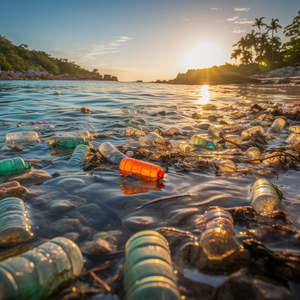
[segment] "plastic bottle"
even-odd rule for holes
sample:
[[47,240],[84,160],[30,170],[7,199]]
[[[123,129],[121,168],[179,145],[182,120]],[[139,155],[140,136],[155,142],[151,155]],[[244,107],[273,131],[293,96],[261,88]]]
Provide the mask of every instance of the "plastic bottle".
[[89,147],[85,145],[78,145],[75,149],[68,163],[70,165],[79,165],[85,161],[89,152]]
[[188,144],[188,143],[181,141],[174,140],[170,140],[171,145],[174,149],[175,148],[179,149],[184,152],[191,151],[192,149],[191,145]]
[[27,240],[31,237],[31,232],[30,228],[31,228],[28,215],[27,210],[24,203],[21,199],[13,197],[8,198],[0,200],[0,246],[2,246],[19,242],[23,242]]
[[248,157],[246,158],[253,159],[259,159],[261,154],[260,150],[259,149],[255,147],[252,147],[248,149],[245,153],[245,155]]
[[141,125],[137,125],[139,126],[143,129],[148,129],[156,132],[159,133],[162,131],[161,129],[155,126],[147,125],[139,124]]
[[236,172],[237,170],[237,165],[235,165],[232,161],[228,160],[223,160],[219,161],[217,160],[213,160],[212,159],[211,164],[215,166],[216,170],[220,172]]
[[55,136],[51,138],[49,138],[49,145],[52,146],[58,146],[64,148],[74,148],[78,145],[80,145],[80,144],[89,146],[89,142],[85,142],[84,138],[80,137],[66,136]]
[[124,114],[130,114],[132,112],[128,109],[125,109],[121,112]]
[[273,185],[266,179],[259,179],[252,185],[250,189],[251,197],[251,205],[257,213],[263,215],[263,214],[267,214],[274,211],[283,209],[282,204],[279,197],[277,192]]
[[289,143],[294,145],[295,144],[299,141],[300,141],[300,134],[298,134],[292,133],[287,139],[286,141]]
[[139,136],[145,136],[145,133],[141,130],[131,127],[127,127],[125,131],[125,135],[128,136],[134,135]]
[[19,157],[14,157],[16,158],[11,158],[5,159],[0,161],[0,175],[5,176],[11,175],[20,173],[30,169],[31,168],[31,164],[28,162],[24,162],[24,160],[23,159]]
[[172,127],[170,128],[165,132],[171,135],[174,135],[179,129],[176,127]]
[[252,126],[259,126],[266,127],[266,125],[264,121],[260,120],[252,120],[249,125]]
[[203,217],[203,221],[207,223],[205,229],[200,238],[199,245],[200,249],[200,257],[199,264],[200,268],[215,267],[221,267],[231,262],[235,257],[238,252],[239,248],[236,241],[234,231],[234,225],[233,220],[230,214],[219,207],[211,207],[205,213]]
[[281,118],[277,118],[274,122],[270,129],[273,132],[280,133],[283,128],[285,125],[285,120],[284,120]]
[[48,121],[37,121],[36,124],[49,124],[52,122]]
[[81,131],[77,132],[63,132],[57,133],[57,136],[66,136],[81,137],[85,139],[86,141],[88,140],[92,140],[94,139],[93,135],[92,135],[87,131]]
[[163,139],[160,135],[155,132],[151,132],[145,136],[144,137],[140,142],[140,145],[144,147],[148,147],[155,146],[157,144],[161,144],[163,143]]
[[53,130],[51,129],[55,128],[55,126],[51,124],[35,124],[34,127],[35,130]]
[[263,135],[264,133],[264,129],[260,126],[257,126],[253,127],[242,132],[241,135],[243,141],[245,139],[251,137],[251,135],[258,131],[260,131]]
[[34,249],[17,256],[4,260],[0,262],[0,300],[7,300],[20,299],[33,300],[44,299],[48,297],[52,294],[67,286],[74,278],[79,276],[83,267],[83,260],[81,252],[77,245],[67,238],[57,237],[45,243]]
[[19,132],[7,133],[6,136],[6,142],[9,143],[17,143],[28,142],[39,141],[39,138],[37,133],[33,131],[29,131],[25,132]]
[[123,282],[124,300],[179,300],[181,299],[177,284],[177,279],[173,270],[169,247],[168,243],[164,237],[158,232],[146,230],[135,234],[127,241],[125,248],[125,260],[123,268]]
[[147,121],[146,120],[142,118],[139,118],[135,120],[130,119],[126,120],[125,119],[125,123],[132,125],[139,125],[141,124],[148,125]]
[[119,168],[120,172],[122,172],[128,174],[135,174],[139,176],[141,176],[148,179],[158,179],[163,178],[165,173],[161,167],[153,164],[142,161],[137,160],[132,158],[127,157],[123,159],[122,159],[120,163]]
[[223,135],[224,132],[223,131],[221,128],[218,128],[213,125],[211,125],[208,130],[208,132],[211,136],[215,137],[219,137]]
[[210,148],[212,148],[211,149],[216,147],[216,145],[210,140],[197,135],[193,135],[191,139],[191,144],[197,147]]
[[240,144],[241,142],[241,137],[238,135],[229,135],[224,138],[229,141],[231,141],[229,142],[227,142],[226,140],[226,144],[231,148],[233,148],[237,147],[237,146],[231,143],[229,143],[231,142],[235,142],[233,143]]
[[121,160],[124,158],[126,158],[126,155],[116,149],[111,143],[107,142],[105,142],[99,146],[98,151],[109,161],[114,164],[120,164]]
[[289,129],[290,132],[296,133],[300,133],[300,126],[291,126]]

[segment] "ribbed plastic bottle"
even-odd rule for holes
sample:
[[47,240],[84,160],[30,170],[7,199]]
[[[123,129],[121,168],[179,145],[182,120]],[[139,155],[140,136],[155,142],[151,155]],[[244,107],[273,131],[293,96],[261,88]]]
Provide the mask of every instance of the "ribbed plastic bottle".
[[58,146],[64,148],[76,148],[76,146],[80,145],[80,144],[89,146],[89,142],[85,142],[84,138],[80,137],[66,136],[55,136],[51,138],[49,138],[49,145],[52,146]]
[[229,135],[223,138],[227,139],[225,140],[231,141],[229,142],[226,141],[226,145],[231,148],[233,148],[237,147],[237,146],[231,143],[230,142],[232,142],[236,144],[240,144],[241,142],[241,137],[238,135]]
[[266,127],[266,123],[264,121],[260,120],[253,120],[250,122],[250,126],[259,126]]
[[209,135],[214,137],[218,137],[222,136],[224,132],[223,131],[221,128],[218,128],[213,125],[211,125],[208,130]]
[[181,299],[177,284],[177,279],[173,270],[169,247],[168,243],[164,237],[158,232],[146,230],[135,234],[127,241],[125,248],[125,260],[123,268],[123,286],[124,300],[179,300]]
[[300,133],[300,126],[291,126],[289,129],[290,132],[296,133]]
[[181,141],[174,140],[170,140],[171,145],[174,149],[175,148],[179,149],[184,152],[191,151],[192,149],[191,145],[188,144],[188,143]]
[[286,141],[289,143],[293,145],[297,143],[299,140],[300,142],[300,134],[298,134],[292,133],[287,139]]
[[90,150],[88,146],[84,145],[78,145],[75,149],[68,163],[70,165],[79,165],[85,161]]
[[252,185],[250,190],[251,198],[251,204],[250,204],[254,209],[256,212],[262,215],[267,214],[274,211],[280,210],[284,209],[283,208],[281,201],[277,192],[273,185],[266,179],[259,179]]
[[6,142],[9,143],[15,143],[30,142],[34,142],[39,141],[39,138],[37,133],[33,131],[28,131],[26,132],[19,132],[7,133],[6,136]]
[[255,147],[252,147],[248,149],[245,153],[246,157],[249,159],[259,159],[261,154],[260,150],[259,149]]
[[139,126],[143,129],[148,129],[156,132],[159,133],[162,131],[161,129],[155,126],[140,124]]
[[160,135],[155,132],[152,132],[143,137],[145,138],[143,138],[140,142],[140,145],[144,147],[151,147],[156,145],[157,144],[161,144],[163,143],[163,139]]
[[283,128],[285,125],[285,120],[284,120],[281,118],[277,118],[272,125],[270,129],[273,132],[280,133]]
[[55,128],[55,126],[51,124],[35,124],[34,126],[34,130],[51,130]]
[[204,148],[208,148],[212,149],[216,147],[216,145],[210,140],[200,136],[196,135],[195,135],[191,137],[191,144],[194,146]]
[[203,217],[203,221],[206,222],[206,227],[200,238],[199,244],[200,250],[200,260],[199,262],[200,268],[219,267],[231,262],[235,257],[238,252],[239,248],[236,241],[234,231],[234,225],[233,220],[230,214],[219,207],[211,207],[205,213]]
[[260,126],[257,126],[253,127],[244,131],[241,133],[241,137],[243,140],[250,137],[253,134],[258,131],[260,131],[263,135],[264,133],[264,129]]
[[15,300],[19,299],[34,300],[44,299],[70,284],[72,280],[80,275],[83,267],[83,258],[80,250],[76,244],[67,238],[57,237],[45,243],[40,246],[18,256],[7,259],[0,262],[0,300]]
[[161,167],[153,164],[138,160],[131,158],[127,157],[123,159],[122,159],[120,163],[119,168],[120,172],[122,172],[128,174],[135,174],[139,176],[141,176],[148,179],[159,179],[163,178],[165,173]]
[[94,138],[94,136],[87,131],[80,131],[78,132],[61,132],[57,133],[57,136],[65,136],[80,137],[84,138],[86,141],[89,140],[93,140]]
[[15,157],[15,158],[4,159],[0,161],[0,175],[5,176],[16,174],[26,171],[30,169],[31,169],[31,164],[28,162],[24,162],[24,160],[23,159],[19,157]]
[[126,156],[124,153],[123,153],[117,150],[111,143],[107,142],[105,142],[99,146],[98,151],[110,162],[114,164],[120,164],[121,160],[127,157]]
[[137,136],[145,136],[145,133],[141,130],[131,127],[127,127],[125,131],[125,135],[128,136],[136,135]]
[[31,228],[27,210],[24,203],[21,199],[13,197],[8,198],[0,200],[0,246],[21,242],[28,240],[31,236]]

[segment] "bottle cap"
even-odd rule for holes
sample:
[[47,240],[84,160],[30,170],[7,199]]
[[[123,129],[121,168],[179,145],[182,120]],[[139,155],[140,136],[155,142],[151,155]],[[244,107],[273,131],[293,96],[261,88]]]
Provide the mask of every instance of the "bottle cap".
[[126,156],[129,157],[133,157],[134,156],[134,152],[130,150],[126,152]]

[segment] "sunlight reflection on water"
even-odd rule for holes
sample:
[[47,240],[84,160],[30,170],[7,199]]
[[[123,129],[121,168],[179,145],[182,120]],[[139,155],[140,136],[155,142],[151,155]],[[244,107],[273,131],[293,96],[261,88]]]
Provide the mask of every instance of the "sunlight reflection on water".
[[204,105],[208,103],[210,99],[210,86],[208,85],[204,85],[200,87],[200,96],[198,102],[198,104]]

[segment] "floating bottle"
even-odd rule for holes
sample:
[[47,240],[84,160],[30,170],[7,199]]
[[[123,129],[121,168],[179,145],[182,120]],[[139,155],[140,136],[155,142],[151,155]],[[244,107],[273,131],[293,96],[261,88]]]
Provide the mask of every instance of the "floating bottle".
[[200,238],[199,245],[200,254],[199,267],[201,268],[222,267],[227,264],[231,263],[235,258],[238,252],[239,248],[236,241],[234,231],[234,225],[233,220],[230,214],[219,207],[211,207],[204,213],[203,220],[206,224],[205,230],[202,234]]
[[31,228],[27,210],[24,203],[21,199],[13,197],[8,198],[0,200],[0,246],[21,242],[28,240],[31,236]]
[[140,145],[144,147],[151,147],[156,145],[157,144],[161,144],[163,143],[163,139],[160,135],[155,132],[152,132],[143,137],[145,138],[143,138],[140,142]]
[[125,248],[125,260],[123,268],[123,284],[124,300],[179,300],[181,299],[177,284],[177,279],[173,270],[169,247],[168,243],[164,237],[159,233],[155,231],[146,230],[135,234],[127,241]]
[[292,133],[287,139],[286,141],[289,143],[293,145],[297,143],[299,140],[300,142],[300,134],[298,134]]
[[171,135],[173,135],[180,130],[176,127],[172,127],[170,128],[165,132]]
[[208,132],[211,136],[216,137],[221,137],[223,134],[224,133],[222,129],[220,128],[215,127],[217,126],[212,125],[208,128]]
[[89,152],[90,149],[89,148],[87,145],[78,145],[75,149],[68,163],[70,165],[79,165],[85,161]]
[[237,165],[235,165],[232,161],[228,160],[222,160],[220,161],[216,160],[212,160],[211,163],[215,168],[218,172],[226,172],[224,173],[231,172],[236,172],[237,170]]
[[139,125],[141,124],[148,125],[147,121],[146,120],[142,118],[139,118],[135,120],[131,119],[125,120],[125,123],[133,125]]
[[246,157],[249,159],[259,159],[261,154],[260,150],[259,149],[255,147],[252,147],[248,149],[245,153]]
[[251,135],[259,131],[263,134],[264,134],[264,129],[260,126],[256,126],[249,129],[245,130],[241,133],[241,136],[242,140],[246,139],[251,137]]
[[37,133],[33,131],[28,131],[26,132],[19,132],[7,133],[6,136],[6,142],[9,143],[17,143],[28,142],[32,142],[39,141],[39,138]]
[[49,138],[49,145],[52,146],[58,146],[64,148],[76,148],[76,146],[80,145],[80,144],[89,146],[89,142],[85,142],[84,138],[80,137],[66,136],[56,136]]
[[300,126],[291,126],[289,129],[290,132],[296,133],[300,133]]
[[114,164],[120,164],[121,160],[127,157],[126,156],[126,155],[116,149],[111,143],[107,142],[105,142],[99,146],[98,151],[110,162]]
[[188,143],[181,141],[174,140],[170,140],[171,145],[174,149],[175,148],[179,149],[184,152],[191,151],[192,149],[191,145],[188,144]]
[[281,201],[277,192],[274,186],[266,179],[259,179],[252,185],[250,189],[251,205],[257,213],[262,215],[270,213],[274,211],[281,210],[283,209]]
[[48,121],[37,121],[36,124],[49,124],[52,122]]
[[136,135],[137,136],[145,136],[145,133],[141,130],[131,127],[127,127],[125,131],[125,135],[128,136]]
[[200,136],[196,135],[193,135],[191,139],[191,143],[193,146],[207,148],[211,148],[211,149],[216,147],[216,145],[210,140]]
[[28,162],[24,162],[24,160],[23,159],[19,157],[14,157],[16,158],[10,158],[1,160],[0,163],[0,175],[5,176],[16,174],[29,170],[31,168],[31,164]]
[[87,131],[81,131],[77,132],[61,132],[57,133],[57,136],[64,136],[81,137],[85,139],[83,140],[91,140],[95,139],[94,136]]
[[259,126],[266,127],[266,123],[264,121],[260,120],[253,120],[250,122],[250,126]]
[[[223,138],[226,140],[226,145],[231,148],[235,148],[238,147],[235,144],[239,144],[241,143],[241,137],[238,135],[229,135]],[[233,142],[234,144],[230,143],[231,142]],[[228,140],[229,142],[227,142]]]
[[277,118],[274,122],[270,129],[273,132],[280,133],[283,128],[285,125],[285,120],[284,120],[281,118]]
[[132,158],[127,157],[123,159],[122,159],[120,163],[119,168],[120,172],[122,172],[128,174],[135,174],[142,177],[150,179],[159,179],[163,178],[165,173],[161,167],[160,166],[149,163],[142,161],[137,160]]
[[143,129],[148,129],[154,131],[158,133],[162,132],[163,131],[159,128],[155,126],[147,125],[139,124],[138,126],[142,128]]
[[55,126],[51,124],[35,124],[34,127],[35,130],[51,130],[55,128]]
[[80,250],[76,244],[67,238],[57,237],[45,243],[34,249],[17,256],[4,260],[0,262],[0,300],[7,300],[22,299],[33,300],[44,299],[70,284],[74,278],[79,276],[83,267],[83,258]]

